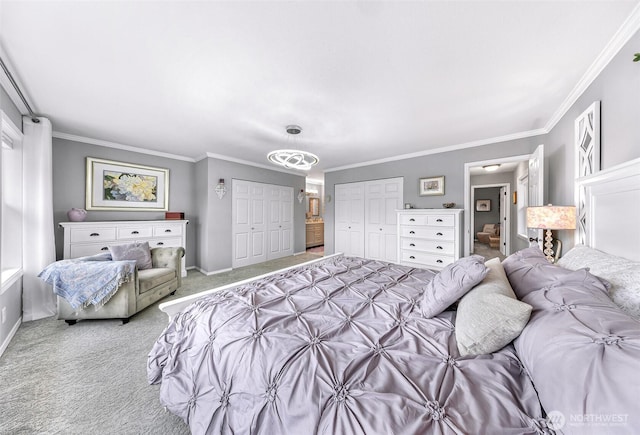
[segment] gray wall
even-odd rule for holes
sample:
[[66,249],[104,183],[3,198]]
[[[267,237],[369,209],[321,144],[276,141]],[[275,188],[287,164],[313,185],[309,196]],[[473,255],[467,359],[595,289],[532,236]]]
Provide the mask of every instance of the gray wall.
[[0,109],[5,112],[5,113],[20,130],[22,130],[22,115],[5,90],[1,85],[0,88]]
[[[294,187],[294,253],[305,252],[305,200],[300,203],[297,199],[297,195],[300,190],[305,188],[305,177],[241,164],[213,158],[208,158],[196,163],[196,184],[200,187],[204,185],[210,187],[205,191],[198,191],[198,202],[206,201],[207,206],[199,205],[206,213],[206,217],[202,215],[204,231],[200,236],[203,248],[199,250],[199,267],[205,272],[212,272],[231,268],[232,262],[232,196],[231,191],[232,179],[245,180],[277,185]],[[213,189],[217,185],[219,178],[224,178],[228,190],[226,195],[220,200]]]
[[473,230],[474,239],[476,233],[482,230],[484,224],[500,224],[500,212],[499,205],[500,187],[491,187],[489,188],[481,188],[475,189],[475,196],[474,200],[476,201],[486,199],[491,200],[491,210],[487,212],[477,212],[475,206],[475,201],[473,205],[474,215],[474,232]]
[[[640,32],[637,32],[581,96],[560,121],[545,138],[546,168],[548,176],[548,193],[547,202],[561,205],[574,204],[574,120],[595,101],[601,101],[601,168],[606,169],[627,161],[640,158],[640,79],[640,64],[632,62],[633,54],[640,50]],[[574,245],[574,235],[572,231],[561,231],[556,233],[563,242],[563,253]]]
[[[182,211],[190,222],[187,226],[187,251],[185,263],[187,267],[194,266],[198,244],[196,229],[199,224],[195,206],[195,182],[194,163],[162,157],[61,139],[53,138],[53,191],[54,213],[57,258],[61,260],[63,253],[63,230],[56,224],[68,221],[66,213],[71,208],[85,208],[86,157],[92,157],[169,169],[169,211]],[[120,220],[152,220],[165,218],[164,212],[130,211],[88,211],[87,221]]]
[[[539,136],[495,144],[429,155],[420,157],[325,173],[325,194],[332,195],[332,201],[325,203],[325,254],[333,254],[335,249],[334,230],[334,211],[335,184],[404,176],[404,198],[403,203],[410,203],[416,208],[442,208],[442,204],[446,202],[456,202],[455,208],[464,208],[464,163],[498,158],[530,154],[544,140]],[[422,197],[418,195],[418,178],[445,175],[445,194],[441,196],[426,196]]]

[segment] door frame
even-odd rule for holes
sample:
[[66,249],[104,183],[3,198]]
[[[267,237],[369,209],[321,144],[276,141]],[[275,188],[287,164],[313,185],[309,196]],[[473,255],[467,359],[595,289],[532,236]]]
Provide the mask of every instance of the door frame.
[[472,167],[480,167],[492,164],[500,164],[525,161],[529,160],[532,154],[525,154],[527,155],[522,155],[493,159],[464,163],[464,243],[463,256],[469,256],[472,251],[472,242],[473,244],[471,221],[471,215],[473,211],[471,190],[470,171]]
[[[476,185],[471,185],[471,204],[475,204],[475,189],[496,187],[505,188],[504,210],[500,210],[501,217],[504,212],[505,218],[504,222],[500,222],[501,240],[504,240],[504,251],[510,253],[511,245],[511,207],[509,201],[508,201],[511,196],[511,187],[509,183],[499,183]],[[475,209],[470,209],[470,228],[475,228]],[[503,251],[500,247],[498,251]]]

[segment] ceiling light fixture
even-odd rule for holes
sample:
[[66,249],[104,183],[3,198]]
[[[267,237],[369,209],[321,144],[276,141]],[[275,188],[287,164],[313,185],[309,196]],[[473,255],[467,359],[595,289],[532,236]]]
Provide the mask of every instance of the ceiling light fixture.
[[489,172],[493,172],[497,170],[500,166],[500,164],[490,164],[492,165],[487,165],[483,166],[483,170],[484,169]]
[[[270,152],[267,157],[271,162],[285,167],[289,169],[303,170],[305,171],[309,170],[320,161],[316,155],[306,151],[291,149],[281,149]],[[299,135],[302,131],[302,127],[295,125],[288,125],[286,128],[286,132],[291,135]]]

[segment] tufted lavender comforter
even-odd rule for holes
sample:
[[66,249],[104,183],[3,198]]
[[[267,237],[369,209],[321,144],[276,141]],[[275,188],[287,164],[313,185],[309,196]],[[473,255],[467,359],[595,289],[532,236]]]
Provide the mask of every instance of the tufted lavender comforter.
[[187,423],[194,434],[214,433],[259,434],[532,434],[545,432],[541,408],[534,388],[515,355],[512,345],[490,355],[463,358],[458,354],[454,331],[454,312],[447,311],[431,319],[421,317],[419,305],[422,289],[434,276],[434,272],[364,259],[337,257],[315,265],[303,267],[198,300],[171,322],[154,345],[148,359],[148,378],[151,383],[160,383],[160,402]]

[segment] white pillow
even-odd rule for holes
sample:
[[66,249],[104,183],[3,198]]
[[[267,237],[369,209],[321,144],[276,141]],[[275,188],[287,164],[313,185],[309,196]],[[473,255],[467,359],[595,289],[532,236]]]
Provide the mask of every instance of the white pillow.
[[584,245],[576,245],[559,260],[557,264],[569,270],[576,270],[588,267],[590,273],[605,280],[610,284],[609,293],[611,298],[621,309],[635,318],[640,319],[640,263],[629,260],[625,258],[612,255]]
[[462,356],[488,354],[496,351],[502,348],[519,336],[529,319],[532,308],[529,304],[517,300],[499,258],[488,260],[484,265],[490,270],[483,281],[468,292],[460,301],[458,305],[455,327],[458,349]]

